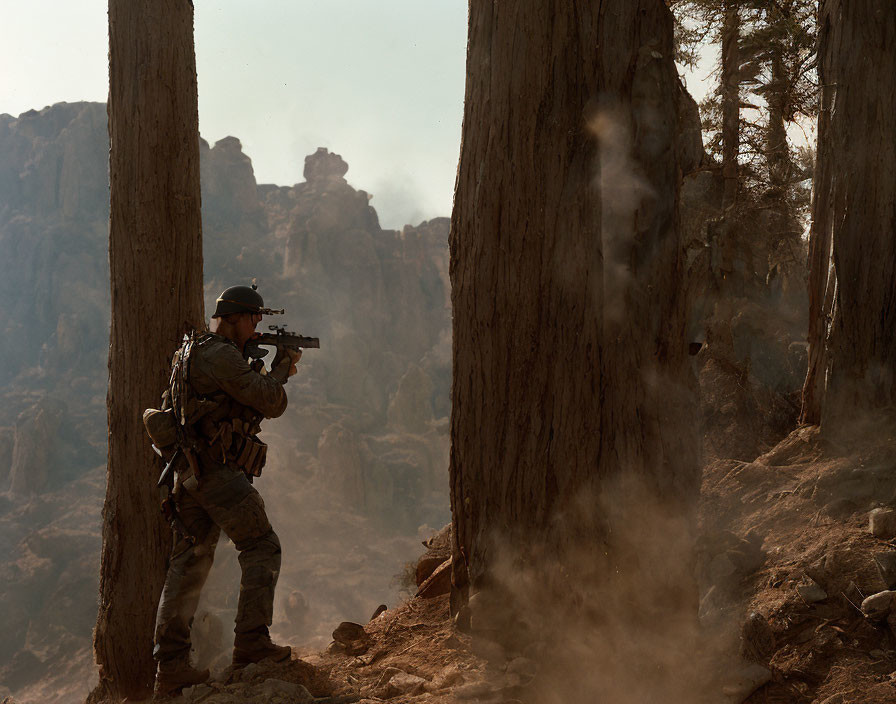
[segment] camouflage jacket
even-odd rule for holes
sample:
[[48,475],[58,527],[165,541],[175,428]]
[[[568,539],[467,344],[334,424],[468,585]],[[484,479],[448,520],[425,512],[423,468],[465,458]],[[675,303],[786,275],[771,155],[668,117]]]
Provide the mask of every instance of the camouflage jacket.
[[252,408],[267,418],[280,417],[287,407],[287,396],[282,383],[269,375],[264,375],[252,370],[234,342],[214,333],[203,333],[191,354],[190,367],[190,385],[199,397],[210,397],[221,391],[239,404]]

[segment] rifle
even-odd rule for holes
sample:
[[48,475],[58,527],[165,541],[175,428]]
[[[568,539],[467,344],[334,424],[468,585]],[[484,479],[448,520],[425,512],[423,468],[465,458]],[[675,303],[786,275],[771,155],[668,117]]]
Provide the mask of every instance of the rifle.
[[262,358],[268,354],[268,350],[261,349],[262,346],[282,347],[296,351],[302,348],[320,348],[319,338],[304,336],[286,331],[286,326],[269,325],[270,333],[263,333],[249,340],[246,344],[245,349],[248,357],[257,360]]

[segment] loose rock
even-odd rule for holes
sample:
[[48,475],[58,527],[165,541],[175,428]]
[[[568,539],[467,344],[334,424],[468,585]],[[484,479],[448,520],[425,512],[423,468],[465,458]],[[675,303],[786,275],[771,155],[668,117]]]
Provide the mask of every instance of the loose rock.
[[886,618],[890,611],[893,602],[893,598],[896,592],[887,590],[870,596],[863,600],[861,607],[863,614],[870,619],[881,619]]
[[884,539],[888,539],[896,537],[896,510],[889,508],[876,508],[870,512],[869,519],[869,531],[876,537]]
[[332,636],[337,647],[343,649],[347,654],[354,655],[359,655],[365,653],[369,648],[369,639],[363,627],[359,624],[351,622],[343,622],[333,631]]

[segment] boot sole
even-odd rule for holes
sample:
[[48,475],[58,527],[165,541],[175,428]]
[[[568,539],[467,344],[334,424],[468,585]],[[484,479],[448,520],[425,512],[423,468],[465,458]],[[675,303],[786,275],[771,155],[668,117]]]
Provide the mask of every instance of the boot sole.
[[277,663],[287,661],[291,656],[292,652],[290,648],[287,652],[280,655],[273,654],[260,658],[238,658],[235,654],[232,660],[232,667],[241,668],[253,663],[256,664],[268,660]]

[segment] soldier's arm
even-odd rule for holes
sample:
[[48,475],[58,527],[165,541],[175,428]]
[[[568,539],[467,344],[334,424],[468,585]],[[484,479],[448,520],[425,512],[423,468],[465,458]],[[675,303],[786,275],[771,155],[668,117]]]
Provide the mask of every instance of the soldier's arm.
[[269,419],[278,417],[285,411],[287,404],[287,396],[281,382],[269,376],[264,376],[252,370],[235,346],[230,344],[220,344],[201,357],[202,371],[209,377],[226,393],[241,404],[252,407]]

